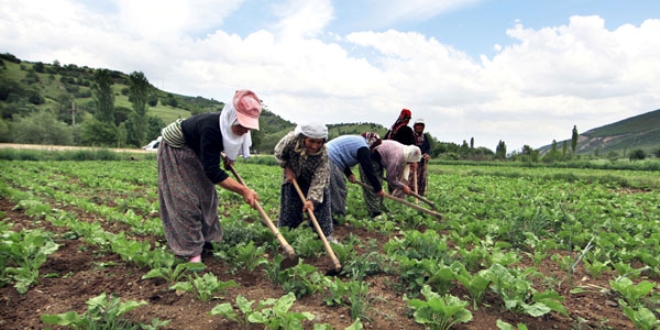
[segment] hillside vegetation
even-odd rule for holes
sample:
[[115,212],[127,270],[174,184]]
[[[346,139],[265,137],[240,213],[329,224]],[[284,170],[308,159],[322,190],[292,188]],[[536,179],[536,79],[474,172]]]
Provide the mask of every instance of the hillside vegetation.
[[[636,150],[640,150],[649,155],[659,154],[660,148],[660,109],[659,109],[589,130],[583,133],[579,134],[576,150],[576,155],[589,155],[609,157],[614,157],[617,155],[624,157],[628,157],[630,153]],[[551,149],[553,145],[547,145],[538,149],[541,154],[547,154]],[[557,148],[561,148],[564,143],[571,146],[571,139],[557,141]]]
[[660,109],[600,127],[592,129],[580,135],[577,151],[580,153],[593,153],[597,150],[606,153],[611,151],[620,152],[624,150],[642,149],[647,151],[652,152],[660,147]]
[[[23,61],[11,54],[0,54],[0,142],[66,145],[86,145],[116,147],[138,147],[157,137],[164,126],[179,118],[185,118],[198,113],[221,110],[224,105],[222,100],[209,99],[199,96],[187,96],[161,90],[150,84],[150,93],[147,106],[148,126],[145,136],[131,140],[130,129],[136,126],[130,119],[135,113],[130,97],[130,78],[128,74],[113,70],[82,67],[72,64],[62,65],[56,60],[51,64]],[[626,157],[635,150],[642,150],[649,155],[657,154],[660,147],[660,109],[588,131],[580,134],[575,154],[598,157]],[[551,145],[534,150],[527,146],[521,151],[507,150],[503,140],[495,151],[482,147],[476,148],[465,140],[460,144],[439,141],[427,132],[432,144],[432,156],[447,160],[483,160],[504,159],[537,162],[542,160],[548,162],[571,160],[573,155],[561,149],[564,141],[557,142],[553,154]],[[254,152],[270,153],[280,138],[295,128],[295,123],[286,120],[265,107],[260,120],[261,131],[252,132]],[[115,128],[103,133],[96,127],[85,130],[94,119],[99,106],[95,89],[95,74],[101,70],[107,70],[111,78],[114,101]],[[366,131],[375,131],[384,136],[388,128],[376,123],[328,123],[330,138],[346,134],[359,134]],[[109,144],[87,135],[117,135],[116,142]],[[571,139],[566,143],[571,146]]]

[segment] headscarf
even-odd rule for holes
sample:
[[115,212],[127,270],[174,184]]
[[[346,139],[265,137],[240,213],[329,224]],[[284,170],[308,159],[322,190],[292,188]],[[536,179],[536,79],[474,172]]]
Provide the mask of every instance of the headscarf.
[[219,124],[222,135],[224,151],[228,158],[233,161],[234,161],[241,153],[246,160],[250,154],[250,148],[252,144],[250,131],[240,136],[233,133],[230,126],[239,125],[235,108],[232,102],[225,104],[225,105],[220,115]]
[[403,108],[405,109],[402,109],[400,114],[398,118],[387,133],[386,139],[392,139],[393,137],[401,127],[406,126],[407,126],[411,118],[411,111],[407,109]]
[[410,170],[410,163],[415,163],[420,161],[422,156],[421,155],[421,151],[418,146],[412,145],[403,145],[404,158],[406,162],[404,169],[402,178],[406,181],[409,176]]
[[328,131],[327,127],[323,124],[316,122],[301,124],[297,125],[294,131],[296,135],[302,134],[307,137],[317,139],[322,139],[327,140],[328,135]]
[[421,153],[420,148],[414,145],[404,145],[403,147],[404,157],[406,161],[406,163],[415,163],[420,161],[422,156]]
[[311,122],[313,123],[299,124],[297,125],[293,133],[297,136],[297,142],[294,150],[298,153],[300,153],[303,158],[305,158],[309,155],[318,155],[323,152],[323,148],[320,148],[319,151],[313,154],[308,154],[305,145],[304,138],[307,137],[315,139],[322,139],[327,142],[328,134],[328,130],[326,125],[316,122]]
[[[422,133],[417,133],[417,132],[414,128],[413,130],[414,136],[416,141],[416,145],[420,146],[421,145],[424,143],[424,133],[422,128]],[[418,118],[415,122],[413,126],[420,125],[425,126],[425,123],[423,118]]]
[[361,134],[361,136],[365,138],[366,142],[370,149],[372,151],[378,147],[382,142],[381,138],[380,137],[377,133],[373,132],[366,132]]

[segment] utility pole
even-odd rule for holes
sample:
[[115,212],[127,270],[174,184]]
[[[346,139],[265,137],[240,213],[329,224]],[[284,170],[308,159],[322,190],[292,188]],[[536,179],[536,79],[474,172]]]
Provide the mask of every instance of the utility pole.
[[72,101],[71,109],[70,111],[72,115],[72,126],[76,127],[75,126],[75,117],[77,110],[76,111],[75,101]]

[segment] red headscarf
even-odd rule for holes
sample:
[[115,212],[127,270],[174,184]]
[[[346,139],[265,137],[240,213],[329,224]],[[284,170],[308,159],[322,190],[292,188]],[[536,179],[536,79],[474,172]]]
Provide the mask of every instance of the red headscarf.
[[402,109],[398,119],[397,120],[392,126],[388,133],[386,137],[386,139],[392,139],[392,138],[401,127],[406,126],[407,126],[411,118],[411,111],[407,109],[403,108],[405,109]]

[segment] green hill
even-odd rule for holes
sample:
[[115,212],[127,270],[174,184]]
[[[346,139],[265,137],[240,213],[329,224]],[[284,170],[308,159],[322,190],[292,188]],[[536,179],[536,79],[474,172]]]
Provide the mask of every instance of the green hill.
[[[62,65],[56,61],[51,64],[23,61],[11,54],[0,54],[0,112],[2,119],[0,123],[0,142],[14,142],[11,137],[1,133],[9,131],[8,126],[17,121],[39,112],[50,112],[56,114],[58,119],[70,125],[74,120],[72,109],[75,103],[75,120],[77,124],[92,118],[96,105],[93,95],[94,74],[98,69],[78,66],[74,64]],[[147,115],[159,118],[165,126],[179,118],[186,118],[197,113],[222,110],[224,102],[198,96],[194,97],[167,92],[152,86],[153,90]],[[272,150],[279,139],[294,128],[295,124],[282,118],[265,108],[259,121],[261,130],[253,133],[253,141],[259,144],[259,150]],[[129,99],[129,74],[111,70],[113,85],[115,111],[119,121],[126,119],[132,110],[132,105]],[[386,128],[381,125],[370,123],[345,124],[328,124],[330,138],[345,134],[359,134],[365,131],[375,131],[381,134],[386,133]],[[148,140],[156,137],[148,136]]]
[[[23,61],[10,54],[0,54],[0,112],[2,119],[0,123],[0,142],[11,142],[12,137],[2,133],[9,130],[8,126],[24,118],[40,112],[50,112],[55,114],[57,119],[72,125],[74,119],[71,111],[74,103],[77,112],[75,118],[77,125],[93,117],[96,105],[93,95],[94,73],[98,69],[73,65],[60,65],[57,61],[52,64]],[[222,110],[224,102],[197,96],[187,96],[169,92],[153,87],[147,115],[159,118],[164,126],[179,118],[186,118],[197,113]],[[125,120],[133,108],[129,98],[129,79],[128,74],[116,71],[110,71],[113,83],[115,114],[119,117],[118,121]],[[285,133],[293,128],[294,124],[265,109],[260,119],[262,129],[258,134],[262,134],[263,142],[280,138]],[[148,136],[149,140],[156,136]]]
[[[620,155],[628,154],[631,150],[642,149],[648,154],[654,153],[660,149],[660,109],[635,116],[614,123],[591,129],[579,135],[576,151],[577,154],[599,154],[604,155],[610,152],[614,152]],[[551,145],[547,145],[539,148],[542,154],[551,149]],[[558,141],[557,144],[560,149],[563,141]],[[570,147],[571,140],[569,138],[567,142]]]
[[590,130],[580,135],[577,151],[580,153],[593,153],[596,149],[600,152],[606,152],[613,151],[621,153],[625,150],[630,151],[634,149],[642,149],[648,153],[656,151],[660,148],[660,109]]

